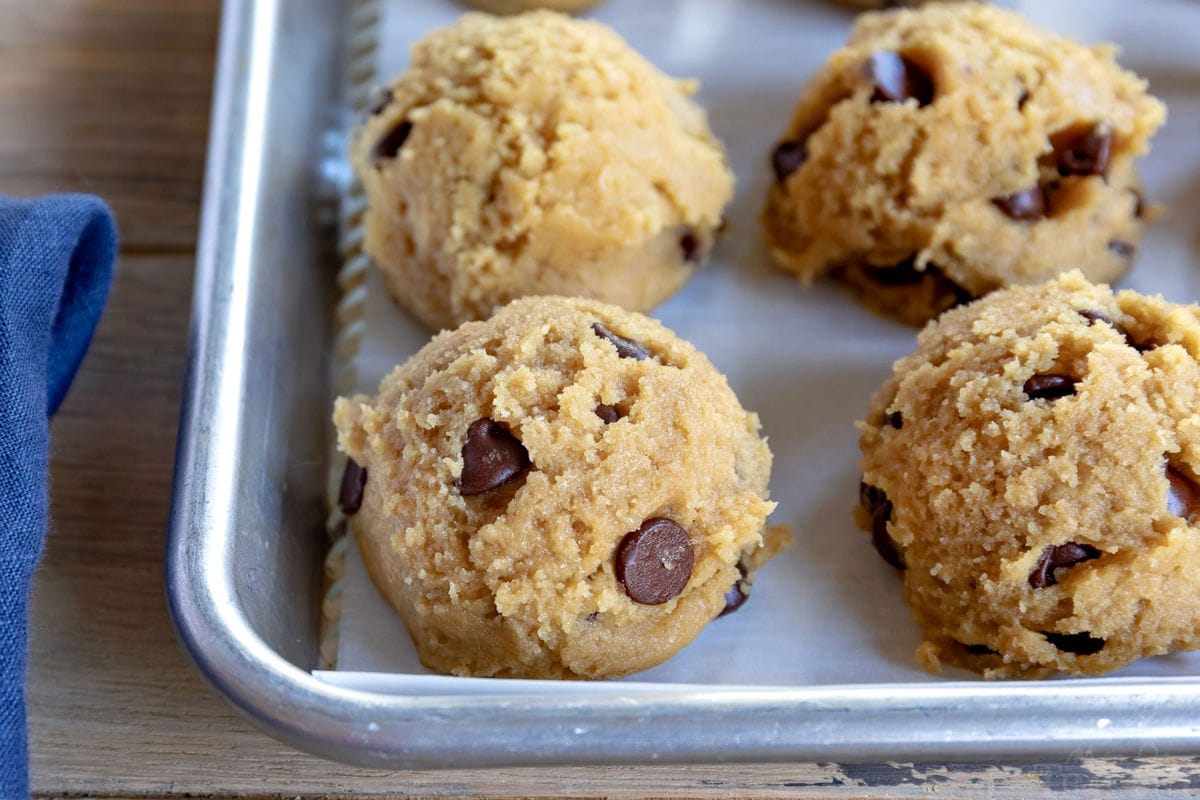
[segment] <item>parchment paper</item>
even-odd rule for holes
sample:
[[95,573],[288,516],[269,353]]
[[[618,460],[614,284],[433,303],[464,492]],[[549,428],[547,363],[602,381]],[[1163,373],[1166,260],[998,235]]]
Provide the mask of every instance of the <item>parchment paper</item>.
[[[711,125],[728,148],[739,186],[727,216],[729,225],[707,269],[653,315],[703,350],[726,375],[745,407],[759,412],[775,458],[771,490],[780,507],[771,521],[792,524],[797,544],[761,572],[750,601],[737,613],[713,622],[685,651],[666,664],[617,682],[591,684],[463,679],[435,676],[424,669],[398,616],[372,586],[352,546],[346,560],[338,656],[336,683],[379,691],[436,693],[603,692],[707,686],[798,686],[979,680],[962,670],[931,677],[913,659],[920,636],[901,598],[899,579],[850,520],[859,481],[856,420],[863,416],[869,397],[889,374],[891,362],[914,349],[915,331],[872,315],[835,285],[804,289],[792,278],[771,269],[761,243],[758,217],[770,176],[766,158],[784,125],[801,86],[848,34],[853,14],[833,4],[787,0],[608,0],[592,15],[611,25],[660,68],[673,75],[700,78]],[[1200,294],[1200,4],[1186,0],[1037,0],[1012,3],[1036,23],[1086,42],[1115,41],[1123,47],[1122,64],[1151,80],[1153,91],[1170,105],[1170,117],[1142,166],[1149,200],[1167,205],[1170,214],[1151,227],[1135,269],[1120,286],[1163,295],[1172,301],[1195,302]],[[427,342],[427,331],[392,304],[375,274],[371,275],[358,389],[372,393],[384,375]],[[447,0],[385,0],[381,77],[404,69],[409,45],[431,28],[452,22],[463,9]],[[1200,676],[1200,654],[1145,659],[1116,676]]]

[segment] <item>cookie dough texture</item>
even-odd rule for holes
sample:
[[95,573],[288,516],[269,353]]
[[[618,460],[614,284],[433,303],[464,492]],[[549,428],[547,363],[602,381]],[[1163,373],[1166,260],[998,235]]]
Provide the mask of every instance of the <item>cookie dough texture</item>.
[[1165,106],[1147,94],[1146,82],[1115,64],[1113,46],[1084,47],[1070,40],[1039,31],[1015,13],[981,3],[956,2],[860,15],[847,46],[835,53],[804,91],[774,157],[776,176],[763,217],[772,259],[807,282],[829,273],[846,281],[871,308],[919,325],[947,308],[1006,285],[1039,283],[1075,267],[1095,281],[1112,281],[1127,271],[1142,233],[1140,181],[1134,162],[1165,118]]
[[649,310],[680,288],[708,255],[724,208],[732,194],[733,180],[723,148],[710,132],[703,110],[690,99],[697,84],[668,78],[603,25],[544,10],[503,18],[471,12],[451,27],[432,33],[412,49],[410,69],[394,81],[353,144],[352,161],[366,191],[365,248],[378,265],[394,298],[434,329],[489,316],[495,308],[519,296],[543,294],[592,297],[637,310]]
[[466,4],[487,12],[495,14],[514,14],[536,9],[546,9],[563,12],[572,13],[583,11],[599,4],[600,0],[464,0]]
[[933,671],[944,663],[970,668],[990,677],[1039,677],[1058,672],[1094,676],[1149,656],[1200,646],[1200,492],[1200,309],[1126,291],[1114,295],[1074,271],[1042,286],[1013,288],[942,316],[919,335],[917,352],[896,363],[893,376],[874,397],[861,432],[864,483],[860,525],[873,530],[881,552],[891,547],[903,564],[904,594],[925,637],[917,655]]
[[[360,512],[352,518],[366,565],[377,587],[399,609],[424,663],[434,670],[461,675],[542,678],[602,678],[641,670],[667,660],[724,610],[727,601],[784,542],[764,528],[771,457],[755,415],[744,411],[723,377],[699,351],[653,320],[595,301],[548,297],[519,299],[485,322],[472,322],[440,335],[383,381],[376,395],[337,400],[334,417],[342,450],[369,472]],[[695,564],[682,592],[657,605],[635,602],[616,575],[614,561],[626,536],[656,518],[682,525],[691,541]],[[528,453],[529,468],[493,490],[464,497],[464,446],[471,424],[485,417],[503,425]],[[640,360],[595,331],[595,323],[650,353]]]

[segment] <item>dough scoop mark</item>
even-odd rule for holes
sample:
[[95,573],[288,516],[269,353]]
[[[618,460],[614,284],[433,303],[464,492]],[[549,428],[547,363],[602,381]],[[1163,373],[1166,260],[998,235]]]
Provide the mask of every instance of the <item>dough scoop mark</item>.
[[391,102],[393,98],[393,91],[386,87],[381,89],[372,101],[368,109],[369,116],[376,116],[386,108]]
[[1042,635],[1054,646],[1061,651],[1082,656],[1092,655],[1101,651],[1106,643],[1104,639],[1097,638],[1086,632],[1067,634],[1051,632],[1043,632]]
[[1046,188],[1040,185],[1008,196],[993,199],[992,203],[1010,218],[1017,221],[1027,222],[1039,220],[1046,216],[1048,204]]
[[627,595],[635,602],[646,605],[660,605],[679,595],[691,577],[694,564],[694,550],[687,530],[673,521],[665,518],[652,518],[645,521],[639,529],[626,535],[618,547],[615,559],[615,576],[622,584]]
[[1097,123],[1086,130],[1055,145],[1054,152],[1059,173],[1064,176],[1083,176],[1104,175],[1108,167],[1111,149],[1112,137],[1111,127],[1104,123]]
[[1192,524],[1200,507],[1200,489],[1196,483],[1175,467],[1168,465],[1165,471],[1168,482],[1167,506],[1169,513],[1184,519],[1188,524]]
[[964,649],[968,654],[979,656],[989,655],[998,656],[1000,653],[986,645],[982,644],[963,644]]
[[1101,557],[1101,551],[1091,546],[1074,543],[1046,547],[1030,575],[1028,581],[1030,586],[1037,590],[1058,584],[1055,571],[1059,569],[1067,569],[1081,563]]
[[680,246],[684,261],[691,264],[696,265],[703,261],[704,251],[703,243],[690,227],[680,238]]
[[402,122],[382,137],[377,143],[373,152],[375,162],[385,160],[394,159],[410,135],[413,127],[412,123],[406,120]]
[[887,415],[887,424],[893,428],[899,430],[903,428],[903,419],[902,412],[896,411]]
[[642,344],[614,333],[599,321],[592,324],[592,330],[597,336],[610,342],[616,349],[619,356],[623,358],[633,358],[640,361],[650,357],[650,351]]
[[529,456],[522,443],[513,435],[506,424],[487,418],[482,418],[469,425],[462,450],[463,470],[455,485],[462,496],[472,496],[492,491],[519,476],[532,465]]
[[622,418],[621,410],[615,405],[601,404],[595,408],[596,415],[606,424],[611,424],[616,422]]
[[348,516],[355,514],[361,508],[367,477],[367,469],[359,465],[353,459],[347,459],[339,490],[338,505],[341,511]]
[[895,542],[891,537],[887,529],[893,510],[893,505],[882,490],[862,482],[860,486],[860,505],[871,515],[872,525],[871,536],[873,546],[881,557],[890,565],[899,570],[906,570],[906,565]]
[[805,141],[783,141],[777,145],[772,153],[771,162],[777,183],[783,184],[788,177],[800,169],[807,159],[807,151]]
[[1040,399],[1053,400],[1074,395],[1076,383],[1075,379],[1062,374],[1046,373],[1031,376],[1023,385],[1023,390],[1030,400]]
[[745,587],[745,582],[747,575],[746,567],[740,562],[737,566],[739,573],[739,577],[731,587],[725,596],[725,604],[723,609],[717,617],[723,617],[736,611],[744,604],[748,597],[748,593]]
[[1107,243],[1107,248],[1116,255],[1127,260],[1131,259],[1136,254],[1136,248],[1134,244],[1119,240],[1113,240]]
[[871,103],[902,103],[909,99],[916,99],[919,106],[926,106],[933,102],[935,92],[933,82],[929,74],[921,67],[911,60],[894,51],[878,51],[872,55],[866,64],[866,74],[873,81],[875,88]]

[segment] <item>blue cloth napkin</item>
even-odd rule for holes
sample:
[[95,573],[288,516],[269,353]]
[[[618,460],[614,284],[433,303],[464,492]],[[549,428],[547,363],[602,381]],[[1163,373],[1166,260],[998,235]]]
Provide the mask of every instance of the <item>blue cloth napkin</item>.
[[0,799],[28,797],[28,758],[24,701],[29,596],[34,569],[39,558],[47,525],[48,419],[62,401],[96,327],[108,293],[116,252],[116,232],[111,214],[98,198],[80,195],[65,195],[32,200],[0,199]]

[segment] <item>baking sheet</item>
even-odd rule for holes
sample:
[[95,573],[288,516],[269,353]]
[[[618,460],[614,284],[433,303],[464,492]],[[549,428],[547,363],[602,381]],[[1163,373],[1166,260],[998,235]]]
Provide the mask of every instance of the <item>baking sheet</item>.
[[[770,177],[766,158],[782,129],[801,86],[848,34],[853,15],[834,5],[796,0],[608,0],[592,16],[611,25],[650,60],[670,74],[701,79],[700,100],[718,137],[725,141],[738,182],[726,229],[707,268],[653,315],[703,350],[726,375],[745,407],[759,412],[775,458],[770,492],[780,505],[771,521],[792,524],[797,544],[761,572],[750,601],[737,613],[716,621],[676,658],[651,670],[604,684],[477,680],[436,676],[421,666],[401,621],[369,582],[352,541],[347,543],[340,601],[336,675],[315,673],[335,684],[382,692],[457,694],[566,691],[599,692],[742,686],[788,686],[979,681],[971,672],[953,670],[931,677],[913,659],[920,637],[901,598],[899,577],[877,555],[850,519],[859,484],[856,420],[864,414],[869,397],[890,372],[890,363],[914,349],[914,330],[869,314],[836,285],[802,288],[793,278],[773,270],[763,248],[757,219]],[[1149,200],[1166,204],[1170,213],[1147,234],[1137,266],[1122,286],[1194,303],[1200,293],[1200,56],[1194,41],[1200,26],[1200,4],[1184,0],[1083,2],[1079,0],[1009,2],[1037,24],[1087,42],[1114,41],[1124,48],[1120,63],[1146,77],[1171,113],[1142,166]],[[425,329],[392,304],[374,272],[367,276],[362,346],[357,361],[357,389],[373,393],[380,379],[428,340]],[[463,10],[447,0],[384,0],[378,73],[385,78],[405,68],[408,46],[431,28],[451,23]],[[1179,654],[1138,662],[1113,676],[1200,676],[1200,654]]]

